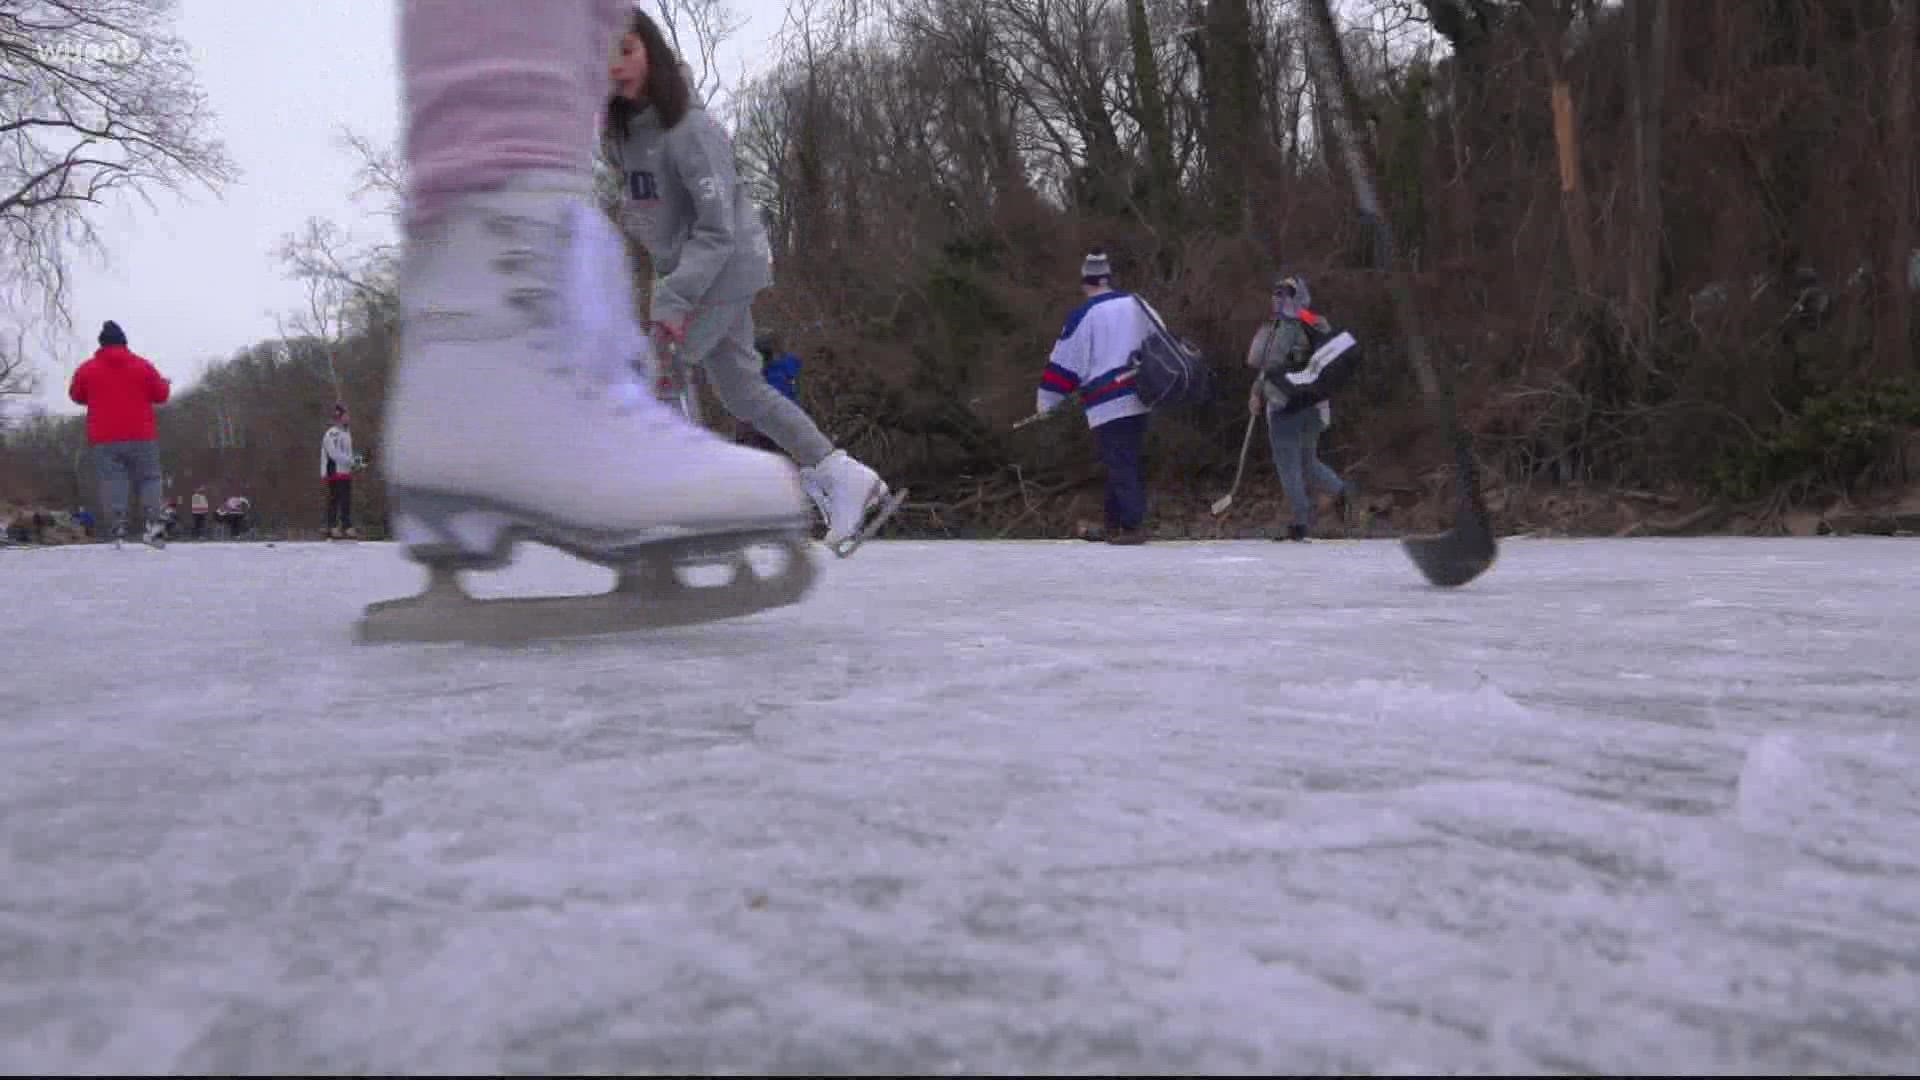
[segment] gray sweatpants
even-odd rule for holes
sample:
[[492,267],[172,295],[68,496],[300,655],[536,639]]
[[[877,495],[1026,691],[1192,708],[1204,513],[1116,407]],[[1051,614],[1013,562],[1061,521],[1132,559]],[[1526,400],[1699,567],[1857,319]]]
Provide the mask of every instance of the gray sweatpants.
[[130,486],[137,485],[140,501],[148,521],[160,518],[162,478],[157,441],[148,440],[115,442],[98,444],[93,448],[102,502],[101,522],[117,529],[126,523]]
[[1317,441],[1325,429],[1318,407],[1311,407],[1286,415],[1270,408],[1266,416],[1273,459],[1292,513],[1292,525],[1310,526],[1312,505],[1309,492],[1310,484],[1337,496],[1345,487],[1344,481],[1317,457]]
[[760,357],[753,347],[754,333],[750,299],[704,307],[696,314],[680,352],[688,366],[701,365],[722,404],[736,418],[773,440],[802,467],[815,466],[835,449],[803,409],[766,382]]

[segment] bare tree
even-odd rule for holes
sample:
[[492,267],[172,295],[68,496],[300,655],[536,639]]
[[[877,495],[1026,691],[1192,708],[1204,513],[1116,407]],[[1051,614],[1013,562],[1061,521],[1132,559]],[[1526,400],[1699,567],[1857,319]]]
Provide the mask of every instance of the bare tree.
[[[0,402],[9,397],[30,395],[38,389],[38,381],[36,373],[28,361],[25,334],[16,329],[11,343],[0,346]],[[0,427],[4,427],[4,415],[0,415]]]
[[1878,304],[1876,351],[1882,373],[1902,377],[1913,369],[1911,262],[1915,246],[1914,195],[1915,170],[1914,133],[1914,60],[1916,32],[1915,0],[1892,0],[1890,31],[1887,36],[1887,108],[1885,126],[1887,194],[1886,262]]
[[[310,217],[299,232],[285,235],[276,253],[288,276],[305,286],[307,307],[280,322],[282,339],[290,339],[288,328],[312,341],[320,351],[336,401],[346,402],[348,394],[335,361],[335,351],[357,335],[361,335],[394,317],[398,306],[397,279],[398,247],[393,239],[370,242],[357,239],[350,230],[334,221]],[[363,136],[346,129],[335,142],[357,157],[355,202],[375,202],[375,213],[396,222],[404,206],[404,163],[392,148],[382,148]]]
[[692,72],[692,91],[702,102],[710,104],[725,87],[725,80],[718,63],[718,50],[746,24],[744,18],[725,0],[658,0],[656,6],[657,18],[675,51]]
[[155,187],[178,191],[195,182],[214,190],[237,174],[221,143],[210,135],[212,116],[194,76],[187,49],[170,27],[176,0],[7,0],[0,4],[0,259],[8,268],[0,302],[39,307],[61,325],[71,324],[66,307],[69,259],[76,249],[99,246],[88,215],[117,191],[149,199]]
[[1589,206],[1585,186],[1579,120],[1567,69],[1569,41],[1575,21],[1590,8],[1590,0],[1527,0],[1525,5],[1547,73],[1560,180],[1560,197],[1575,291],[1585,300],[1593,292],[1595,259],[1589,221]]
[[1630,6],[1628,91],[1631,104],[1634,157],[1633,184],[1635,215],[1632,238],[1627,307],[1642,348],[1650,347],[1658,320],[1658,301],[1663,232],[1660,180],[1668,31],[1668,0],[1632,0]]

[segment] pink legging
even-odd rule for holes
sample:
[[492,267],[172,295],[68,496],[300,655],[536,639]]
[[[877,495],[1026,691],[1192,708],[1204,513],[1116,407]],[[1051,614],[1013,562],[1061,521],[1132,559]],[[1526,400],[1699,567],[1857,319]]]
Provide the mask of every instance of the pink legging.
[[434,218],[455,196],[498,187],[508,177],[530,170],[588,171],[600,114],[609,93],[609,66],[613,45],[632,8],[629,0],[403,0],[399,38],[410,221],[417,225]]

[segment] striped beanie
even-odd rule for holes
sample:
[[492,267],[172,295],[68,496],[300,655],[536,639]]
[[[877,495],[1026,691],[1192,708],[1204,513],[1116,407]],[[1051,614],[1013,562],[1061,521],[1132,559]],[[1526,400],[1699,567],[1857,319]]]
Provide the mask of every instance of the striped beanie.
[[1083,284],[1092,285],[1102,284],[1111,278],[1112,272],[1108,257],[1102,248],[1094,248],[1084,258],[1081,270],[1081,279]]

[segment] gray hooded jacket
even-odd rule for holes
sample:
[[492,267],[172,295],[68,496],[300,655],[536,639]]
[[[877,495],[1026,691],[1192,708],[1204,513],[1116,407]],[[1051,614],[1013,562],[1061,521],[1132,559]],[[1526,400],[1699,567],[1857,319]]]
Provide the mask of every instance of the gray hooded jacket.
[[1323,425],[1332,422],[1329,398],[1351,378],[1357,359],[1356,341],[1350,332],[1334,332],[1330,324],[1311,310],[1306,282],[1295,279],[1295,292],[1291,297],[1276,301],[1271,320],[1258,331],[1249,346],[1247,364],[1259,373],[1254,387],[1263,396],[1268,409],[1286,416],[1317,405]]
[[682,322],[701,305],[747,300],[772,283],[771,251],[759,213],[738,179],[729,138],[696,100],[676,128],[663,129],[657,110],[646,108],[633,117],[615,144],[614,161],[623,176],[623,226],[649,251],[656,279],[652,303],[652,319]]

